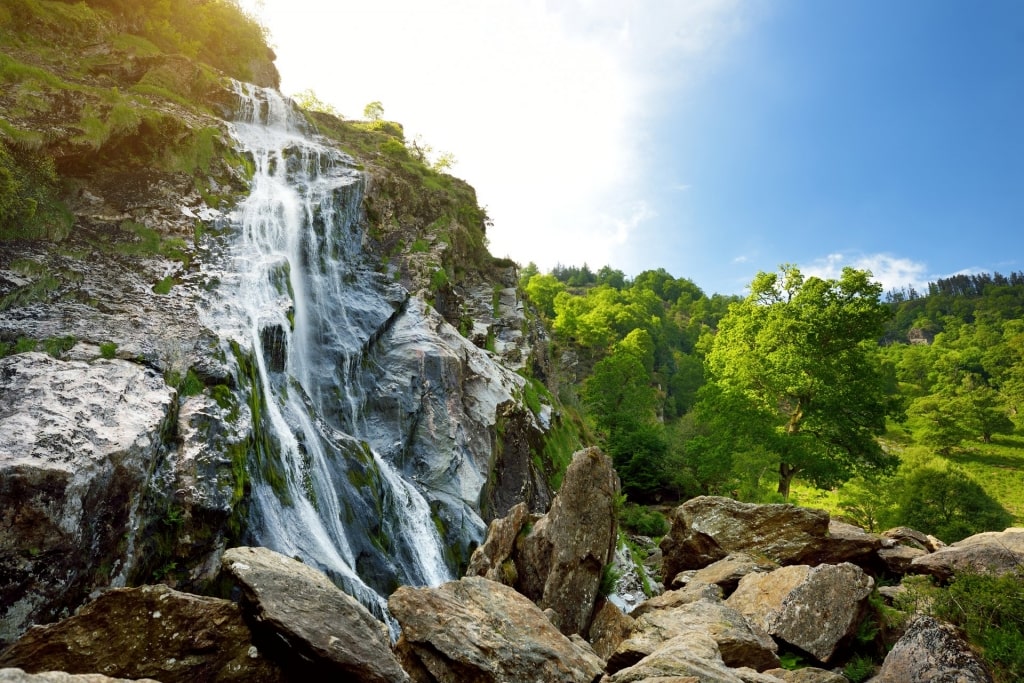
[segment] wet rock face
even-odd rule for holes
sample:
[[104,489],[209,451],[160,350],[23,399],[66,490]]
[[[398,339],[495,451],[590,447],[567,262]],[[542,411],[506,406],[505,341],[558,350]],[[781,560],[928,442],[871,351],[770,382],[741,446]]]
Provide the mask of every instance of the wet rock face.
[[67,619],[55,624],[34,628],[0,656],[0,666],[13,666],[32,672],[61,671],[76,674],[99,672],[121,679],[153,678],[165,683],[192,683],[196,681],[275,683],[287,680],[279,668],[252,644],[252,636],[237,605],[227,600],[180,593],[162,585],[108,591]]
[[349,677],[369,683],[399,683],[408,679],[391,650],[386,628],[359,603],[336,587],[325,575],[297,561],[264,548],[243,548],[226,550],[222,560],[225,570],[241,584],[244,597],[243,604],[260,626],[262,641],[276,645],[285,644],[286,648],[275,653],[300,675],[318,678]]
[[966,683],[990,683],[992,679],[985,668],[968,646],[956,633],[954,628],[927,616],[921,616],[911,623],[906,632],[887,655],[877,676],[870,680],[874,683],[902,683],[906,681],[926,681]]
[[122,360],[61,361],[33,351],[0,359],[0,501],[0,615],[0,646],[15,639],[29,624],[47,622],[78,605],[93,588],[123,583],[134,562],[136,519],[147,482],[160,456],[165,435],[176,416],[175,394],[156,372]]
[[823,565],[816,567],[797,565],[780,568],[772,572],[748,574],[743,578],[726,604],[744,614],[751,623],[777,638],[801,649],[823,662],[828,662],[841,644],[849,638],[857,627],[874,584],[873,580],[855,565],[845,563],[840,565]]
[[389,609],[402,626],[402,633],[397,648],[406,669],[417,683],[438,682],[495,683],[506,681],[532,681],[556,683],[590,683],[600,675],[601,669],[592,651],[566,637],[556,629],[536,605],[509,587],[478,577],[468,577],[436,588],[400,587],[388,600]]

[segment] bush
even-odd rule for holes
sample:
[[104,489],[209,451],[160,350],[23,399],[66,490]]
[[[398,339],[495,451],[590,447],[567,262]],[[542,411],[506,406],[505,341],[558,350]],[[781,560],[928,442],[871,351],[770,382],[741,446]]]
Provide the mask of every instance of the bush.
[[971,644],[981,648],[983,657],[994,673],[996,681],[1005,682],[1024,680],[1024,568],[1015,574],[1001,576],[967,573],[959,574],[945,590],[935,591],[932,611],[936,617],[946,620],[962,628]]
[[952,466],[944,469],[932,466],[926,466],[911,471],[904,476],[900,484],[897,503],[896,522],[936,536],[948,543],[954,542],[983,531],[1004,529],[1012,523],[1013,517],[963,470]]
[[107,359],[112,359],[116,357],[117,344],[113,342],[103,342],[99,346],[101,357]]
[[619,516],[620,524],[626,529],[634,533],[645,536],[654,537],[664,536],[669,530],[669,524],[662,514],[654,510],[634,504],[627,504],[621,510]]

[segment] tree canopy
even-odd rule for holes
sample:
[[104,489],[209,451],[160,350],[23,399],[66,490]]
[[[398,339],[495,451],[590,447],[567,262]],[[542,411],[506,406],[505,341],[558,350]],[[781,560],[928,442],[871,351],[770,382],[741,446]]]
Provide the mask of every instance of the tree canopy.
[[715,400],[731,395],[737,421],[769,423],[776,437],[768,446],[778,460],[779,493],[788,497],[790,482],[797,473],[817,485],[831,485],[845,480],[859,472],[894,467],[896,459],[884,451],[875,438],[884,431],[886,416],[899,414],[899,403],[877,357],[877,344],[890,310],[880,302],[881,286],[871,281],[869,272],[845,267],[839,279],[805,278],[796,266],[783,265],[778,273],[759,273],[751,283],[749,296],[732,306],[722,320],[706,360],[711,382],[720,390]]

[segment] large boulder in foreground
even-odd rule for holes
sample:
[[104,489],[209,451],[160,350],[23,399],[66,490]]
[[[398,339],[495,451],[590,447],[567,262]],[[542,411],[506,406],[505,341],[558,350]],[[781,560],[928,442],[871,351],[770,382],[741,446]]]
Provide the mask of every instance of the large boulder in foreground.
[[34,627],[0,656],[0,666],[17,667],[29,672],[59,671],[80,674],[100,672],[112,677],[130,679],[153,678],[165,683],[191,683],[199,681],[271,683],[286,680],[280,669],[253,645],[251,633],[237,605],[227,600],[181,593],[163,585],[109,590],[68,618],[55,624]]
[[910,563],[909,571],[913,573],[928,574],[946,581],[958,572],[968,571],[1000,575],[1014,571],[1024,566],[1024,528],[1015,527],[999,532],[988,532],[980,533],[939,549],[932,553],[914,558]]
[[523,681],[559,683],[588,683],[601,674],[602,664],[593,651],[563,635],[534,603],[511,588],[480,577],[467,577],[435,588],[399,587],[388,600],[389,610],[402,626],[402,634],[396,647],[405,666],[417,683],[441,682],[480,683]]
[[929,616],[920,616],[909,625],[908,629],[887,655],[877,676],[871,679],[871,683],[904,683],[910,681],[931,681],[937,683],[991,683],[992,679],[985,667],[950,625],[941,623]]
[[620,488],[619,481],[609,458],[595,447],[576,452],[566,471],[561,488],[547,514],[537,519],[527,534],[527,524],[531,519],[524,506],[515,506],[507,517],[492,521],[486,542],[474,552],[466,575],[478,575],[512,586],[543,608],[552,610],[560,630],[566,635],[587,633],[596,602],[603,569],[613,559],[617,540],[617,518],[615,500]]
[[874,586],[874,580],[854,564],[846,563],[839,565],[823,565],[816,567],[801,565],[787,566],[769,573],[756,573],[745,576],[726,603],[746,616],[750,621],[771,635],[812,655],[822,662],[828,662],[842,643],[853,635],[866,607],[867,599]]
[[[0,683],[129,683],[131,679],[112,678],[99,674],[71,674],[64,672],[44,672],[35,674],[27,673],[21,669],[15,668],[0,669]],[[151,679],[135,679],[133,683],[162,683]]]
[[700,569],[726,557],[731,553],[742,552],[765,557],[781,565],[801,563],[803,558],[815,552],[828,532],[830,519],[828,512],[789,505],[760,505],[744,503],[725,497],[700,496],[692,499],[675,509],[670,515],[671,531],[660,543],[663,554],[663,576],[669,578],[685,570]]
[[33,351],[0,359],[0,504],[0,649],[14,640],[31,624],[50,622],[80,605],[95,587],[123,585],[131,568],[135,539],[135,518],[167,433],[175,420],[176,396],[157,372],[128,361],[100,359],[90,362],[60,360]]
[[261,634],[265,642],[284,643],[287,649],[273,653],[290,667],[311,678],[347,678],[369,683],[394,683],[409,680],[391,649],[388,630],[359,603],[339,589],[323,574],[300,562],[265,548],[240,547],[227,550],[222,559],[223,568],[242,586],[242,605],[266,631]]

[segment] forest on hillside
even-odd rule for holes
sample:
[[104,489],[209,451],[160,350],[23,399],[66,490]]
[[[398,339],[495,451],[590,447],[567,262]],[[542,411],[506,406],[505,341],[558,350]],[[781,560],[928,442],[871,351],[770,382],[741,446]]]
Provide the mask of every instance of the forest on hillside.
[[[689,279],[674,277],[663,269],[643,272],[631,280],[611,267],[557,266],[546,274],[531,263],[521,271],[521,289],[553,331],[555,354],[574,360],[557,366],[562,377],[545,377],[567,407],[578,410],[613,459],[632,504],[669,503],[702,494],[727,495],[754,502],[794,502],[828,508],[837,515],[872,530],[907,524],[951,543],[978,531],[1000,529],[1024,519],[1024,324],[1024,273],[960,275],[930,283],[925,293],[909,288],[884,292],[867,272],[848,269],[837,279],[806,277],[793,265],[754,277],[747,297],[708,295]],[[656,534],[661,521],[630,505],[636,525]]]

